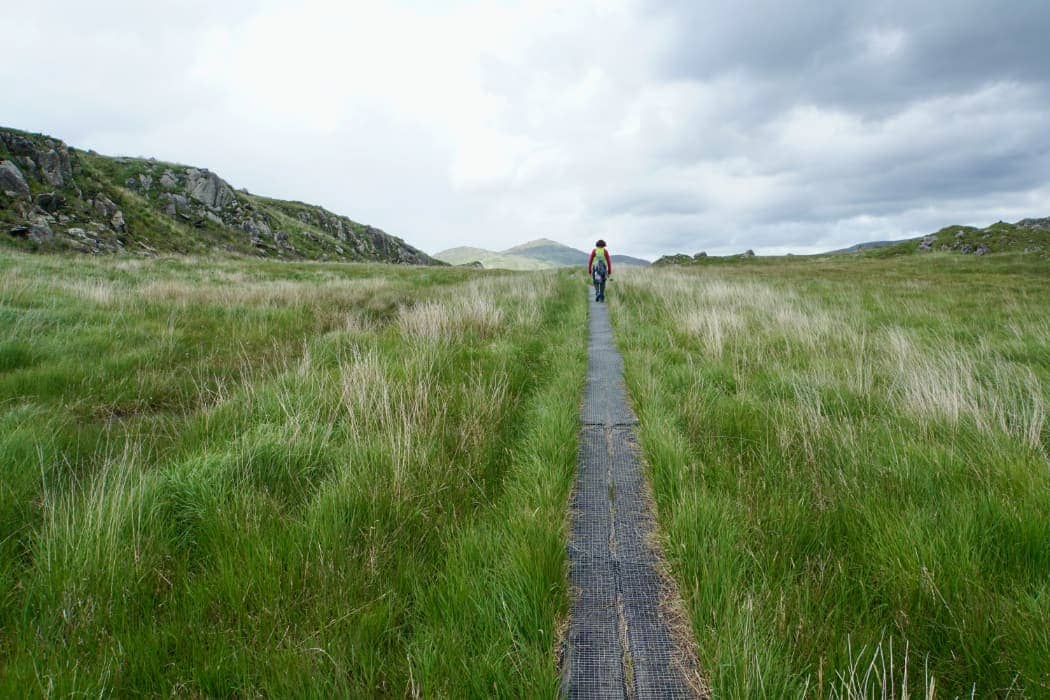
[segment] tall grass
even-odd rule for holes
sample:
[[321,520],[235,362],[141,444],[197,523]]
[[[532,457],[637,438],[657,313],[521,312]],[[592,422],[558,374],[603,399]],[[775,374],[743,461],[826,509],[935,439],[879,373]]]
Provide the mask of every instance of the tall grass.
[[1050,426],[1046,418],[1050,390],[1049,275],[1044,267],[1011,259],[963,262],[932,258],[919,261],[806,261],[642,272],[623,276],[609,297],[649,463],[667,550],[690,611],[704,668],[716,696],[892,697],[1050,694]]
[[179,258],[144,261],[4,256],[0,256],[0,625],[0,694],[357,696],[372,695],[553,694],[557,681],[551,631],[565,610],[560,521],[574,466],[575,397],[583,377],[583,305],[574,281],[556,271],[533,278],[468,271]]

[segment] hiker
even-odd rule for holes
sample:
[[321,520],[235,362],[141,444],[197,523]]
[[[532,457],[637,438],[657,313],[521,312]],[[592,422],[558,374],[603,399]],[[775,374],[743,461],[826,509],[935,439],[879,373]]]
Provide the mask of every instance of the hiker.
[[588,272],[594,284],[596,302],[605,302],[605,287],[607,279],[611,276],[612,271],[611,256],[607,250],[605,240],[599,239],[591,253],[588,263]]

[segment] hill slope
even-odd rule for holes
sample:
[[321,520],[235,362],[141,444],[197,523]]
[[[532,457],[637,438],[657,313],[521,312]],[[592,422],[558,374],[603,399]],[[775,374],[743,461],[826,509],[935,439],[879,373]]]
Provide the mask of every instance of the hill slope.
[[435,258],[453,265],[462,265],[474,262],[480,262],[484,268],[493,269],[524,270],[536,270],[557,267],[553,263],[526,256],[495,252],[480,248],[463,246],[449,249],[435,254]]
[[78,150],[47,136],[0,127],[0,242],[25,249],[71,250],[88,253],[136,252],[144,255],[159,252],[199,253],[215,250],[286,259],[326,259],[421,264],[443,264],[427,254],[382,231],[312,205],[257,196],[234,188],[209,170],[149,159],[110,157]]
[[[541,238],[499,252],[473,247],[452,248],[435,254],[438,259],[454,264],[462,264],[478,260],[487,268],[497,268],[517,270],[542,269],[553,267],[567,267],[586,266],[590,254],[546,238]],[[641,258],[613,254],[613,265],[648,266],[650,262]]]
[[[857,255],[881,258],[935,252],[952,253],[980,256],[997,253],[1016,253],[1050,257],[1050,217],[1024,219],[1014,223],[998,222],[985,228],[957,225],[947,226],[934,233],[922,237],[897,241],[878,241],[859,244],[846,248],[828,252],[820,255]],[[686,265],[750,258],[754,255],[716,256],[675,254],[665,256],[656,261],[654,265]],[[795,256],[799,258],[820,256]]]
[[1050,218],[1022,219],[1015,223],[998,222],[984,228],[956,225],[946,227],[926,236],[896,243],[865,252],[878,257],[938,251],[980,255],[1009,252],[1046,255],[1050,252]]

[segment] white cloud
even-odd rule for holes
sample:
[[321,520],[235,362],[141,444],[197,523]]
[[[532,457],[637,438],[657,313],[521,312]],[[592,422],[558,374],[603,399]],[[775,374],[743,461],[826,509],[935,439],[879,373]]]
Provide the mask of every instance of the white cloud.
[[[802,252],[924,232],[951,222],[976,223],[1038,213],[1050,180],[1047,87],[1032,78],[1036,59],[980,22],[978,12],[960,9],[942,30],[922,12],[849,10],[784,13],[766,8],[760,28],[753,24],[755,9],[734,10],[667,1],[582,2],[252,2],[216,3],[192,0],[164,7],[130,2],[21,4],[5,11],[2,24],[10,53],[24,58],[0,66],[0,124],[50,132],[76,145],[111,153],[150,155],[212,168],[236,185],[267,194],[315,202],[394,233],[429,251],[465,244],[500,248],[545,235],[585,248],[600,234],[620,252],[652,256],[680,250]],[[1047,14],[1028,14],[1010,32],[1046,23]]]

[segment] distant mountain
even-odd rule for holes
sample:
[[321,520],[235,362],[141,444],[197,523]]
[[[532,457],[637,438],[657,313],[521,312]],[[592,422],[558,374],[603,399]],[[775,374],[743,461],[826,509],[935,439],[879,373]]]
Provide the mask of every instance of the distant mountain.
[[515,255],[504,253],[499,253],[475,247],[456,247],[435,254],[435,258],[453,265],[464,265],[479,261],[484,268],[493,269],[524,270],[536,270],[557,267],[551,263],[522,255]]
[[0,127],[0,243],[29,250],[68,250],[89,253],[132,253],[148,255],[160,252],[199,253],[215,250],[285,259],[326,259],[417,264],[444,264],[400,239],[312,204],[261,197],[235,188],[207,169],[139,158],[109,157],[68,147],[62,140]]
[[581,266],[586,265],[589,254],[549,239],[542,238],[507,249],[504,253],[509,255],[527,257],[544,261],[554,266]]
[[[454,264],[461,264],[477,260],[488,268],[517,269],[539,269],[570,266],[586,266],[590,252],[584,252],[549,239],[541,238],[498,252],[477,248],[454,248],[434,254],[436,258]],[[618,264],[632,266],[648,266],[650,261],[634,257],[614,254],[612,258],[614,267]]]

